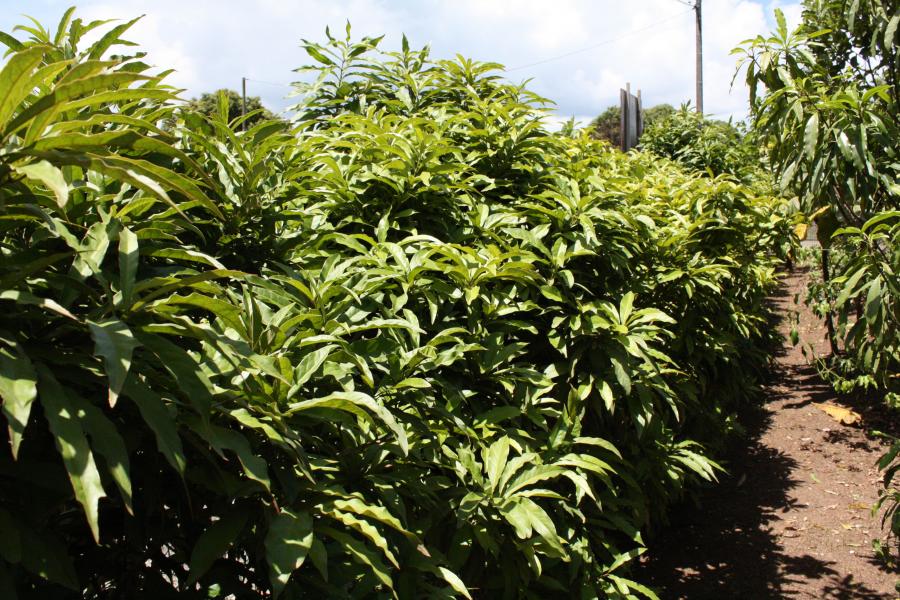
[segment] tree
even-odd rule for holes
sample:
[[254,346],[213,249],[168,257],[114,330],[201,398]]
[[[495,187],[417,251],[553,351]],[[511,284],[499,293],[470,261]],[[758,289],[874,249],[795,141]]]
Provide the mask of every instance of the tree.
[[[227,102],[229,123],[242,115],[242,101],[241,96],[238,92],[228,89],[220,89],[212,93],[204,93],[198,98],[191,99],[187,106],[188,109],[209,116],[216,114],[220,109],[220,97],[223,93]],[[261,111],[247,119],[247,128],[262,120],[277,118],[263,105],[259,96],[248,96],[246,103],[246,113],[249,114],[255,111]]]
[[658,106],[646,112],[655,111],[652,121],[647,125],[641,139],[641,147],[654,153],[679,162],[691,169],[708,172],[714,175],[729,174],[747,183],[759,179],[760,161],[759,152],[754,142],[732,123],[708,118],[690,108],[690,104],[683,104],[678,111],[666,105],[661,105],[672,110],[658,110]]

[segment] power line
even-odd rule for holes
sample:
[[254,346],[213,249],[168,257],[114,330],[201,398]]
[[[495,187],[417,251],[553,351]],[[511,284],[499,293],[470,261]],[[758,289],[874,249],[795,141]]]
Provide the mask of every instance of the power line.
[[595,49],[602,46],[618,41],[635,34],[652,29],[662,24],[673,20],[693,11],[693,7],[691,10],[676,14],[669,17],[653,23],[647,26],[627,32],[617,37],[608,39],[590,46],[552,57],[531,63],[511,68],[505,69],[506,72],[515,71],[547,63]]

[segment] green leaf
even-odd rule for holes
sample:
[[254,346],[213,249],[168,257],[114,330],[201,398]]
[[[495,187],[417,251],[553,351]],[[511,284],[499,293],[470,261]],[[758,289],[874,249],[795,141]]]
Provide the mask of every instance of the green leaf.
[[22,565],[27,570],[49,581],[73,590],[82,590],[71,559],[67,553],[66,548],[61,541],[51,534],[38,532],[29,527],[20,528],[22,547]]
[[293,385],[287,396],[290,399],[315,373],[322,365],[337,345],[329,344],[309,353],[303,357],[294,370],[294,380]]
[[172,376],[176,382],[178,391],[187,398],[198,413],[202,416],[208,415],[213,401],[213,386],[195,358],[183,349],[160,335],[155,335],[139,332],[138,340],[158,358],[160,363]]
[[200,536],[195,544],[191,554],[189,566],[190,575],[187,581],[188,585],[193,585],[204,575],[218,558],[222,557],[225,553],[235,542],[246,524],[249,516],[245,513],[232,512],[210,525]]
[[438,570],[445,581],[450,585],[452,589],[466,598],[472,600],[472,597],[463,581],[452,571],[442,566],[438,566]]
[[609,359],[613,367],[615,377],[623,389],[626,395],[631,394],[631,378],[621,360],[610,355]]
[[490,447],[483,451],[483,458],[484,466],[490,486],[490,491],[493,492],[499,483],[500,477],[506,465],[509,452],[509,438],[505,436],[493,443]]
[[390,549],[387,540],[376,527],[364,519],[361,519],[351,514],[335,510],[327,512],[328,516],[338,521],[350,529],[355,530],[366,538],[379,549],[382,553],[395,568],[399,568],[399,564],[396,558]]
[[367,566],[383,585],[393,590],[393,581],[387,566],[380,560],[379,556],[367,548],[363,543],[351,536],[338,531],[332,528],[323,526],[320,529],[317,525],[317,531],[324,533],[336,540],[341,546],[342,550],[348,554],[357,562]]
[[14,170],[28,178],[42,182],[45,186],[53,192],[58,206],[63,209],[67,204],[69,189],[65,178],[61,170],[45,160],[30,164],[12,167]]
[[118,222],[110,221],[106,223],[98,221],[88,229],[83,241],[79,246],[77,255],[72,268],[83,279],[95,274],[102,276],[102,265],[108,249],[110,241],[116,234],[119,226]]
[[859,281],[865,276],[868,271],[867,267],[863,266],[856,271],[844,284],[842,289],[834,304],[838,307],[843,306],[851,296],[855,295]]
[[785,16],[783,12],[780,8],[776,8],[774,12],[775,12],[776,21],[777,25],[777,31],[779,35],[782,39],[786,39],[788,31]]
[[119,245],[118,249],[119,267],[119,284],[122,295],[122,305],[126,307],[130,307],[140,257],[139,254],[139,244],[137,236],[128,228],[123,228],[119,233]]
[[26,84],[35,68],[41,63],[48,49],[44,46],[35,46],[14,53],[8,60],[0,73],[0,131],[4,127],[26,97],[32,93],[32,89]]
[[349,498],[335,499],[330,504],[335,508],[342,511],[367,517],[385,524],[406,536],[412,538],[416,537],[405,529],[400,521],[395,517],[384,507],[367,503],[358,498],[348,497]]
[[7,420],[8,425],[13,457],[16,458],[29,418],[33,402],[37,396],[37,376],[30,360],[17,345],[9,349],[0,345],[0,397],[3,401],[2,410]]
[[39,379],[39,397],[54,440],[64,462],[76,498],[83,507],[94,540],[99,543],[99,524],[98,505],[100,499],[106,496],[94,458],[80,422],[76,407],[71,403],[66,393],[49,369],[39,364],[37,368]]
[[882,306],[882,298],[881,277],[874,279],[870,285],[866,300],[865,309],[865,315],[867,320],[871,322],[876,321]]
[[58,24],[53,42],[55,46],[61,46],[67,31],[66,31],[71,22],[71,18],[75,11],[76,7],[72,6],[65,11]]
[[103,357],[106,372],[109,379],[108,401],[111,407],[115,406],[117,398],[123,387],[131,365],[133,350],[140,345],[134,338],[131,331],[123,322],[116,319],[108,319],[101,322],[87,321],[95,344],[95,356]]
[[804,152],[810,160],[814,157],[818,140],[819,130],[819,118],[818,113],[813,112],[809,118],[805,127],[804,136]]
[[107,49],[118,43],[122,43],[119,36],[132,26],[136,22],[143,17],[143,15],[113,28],[105,34],[96,42],[90,47],[88,58],[92,60],[100,59]]
[[898,29],[898,25],[900,25],[900,11],[890,19],[890,21],[885,29],[884,38],[884,43],[885,49],[889,52],[893,49],[895,37]]
[[312,517],[306,512],[293,513],[287,510],[283,510],[271,519],[264,543],[267,562],[269,566],[269,575],[273,590],[273,594],[277,598],[285,588],[292,573],[303,565],[314,539]]
[[78,320],[76,316],[52,299],[39,298],[29,293],[16,290],[5,290],[0,293],[0,300],[7,300],[23,304],[34,305],[49,310],[73,320]]
[[158,449],[177,473],[183,477],[185,471],[186,461],[182,445],[174,419],[169,413],[162,398],[155,392],[132,376],[126,385],[125,393],[137,406],[142,418],[154,434]]
[[353,391],[351,392],[335,392],[321,398],[293,403],[289,405],[287,414],[291,414],[317,408],[332,408],[350,412],[367,420],[371,420],[369,413],[374,413],[394,434],[404,454],[408,452],[408,444],[406,432],[387,408],[368,394]]
[[68,398],[72,406],[76,410],[84,432],[89,436],[92,448],[103,458],[119,490],[128,514],[133,514],[132,503],[132,487],[130,477],[130,467],[128,453],[125,443],[112,421],[104,415],[98,407],[73,393],[69,393]]
[[233,452],[237,457],[245,474],[250,478],[260,483],[268,490],[271,486],[266,460],[254,453],[246,437],[237,429],[229,429],[198,420],[191,424],[195,431],[212,445],[215,450],[221,455],[225,449]]

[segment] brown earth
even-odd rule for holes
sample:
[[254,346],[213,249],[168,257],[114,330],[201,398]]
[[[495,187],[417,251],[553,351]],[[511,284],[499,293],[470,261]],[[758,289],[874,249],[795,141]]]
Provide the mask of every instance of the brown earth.
[[[875,464],[885,445],[867,433],[868,429],[884,429],[892,421],[876,403],[838,398],[810,364],[806,357],[827,352],[824,326],[802,303],[807,274],[799,270],[785,275],[780,292],[773,300],[782,318],[780,326],[786,341],[774,365],[762,408],[744,419],[747,435],[725,463],[729,472],[716,487],[700,495],[698,502],[674,510],[671,524],[649,541],[649,548],[636,579],[650,583],[664,599],[766,599],[770,598],[821,599],[900,599],[894,585],[900,575],[891,572],[873,555],[872,540],[882,535],[880,516],[872,516],[871,507],[878,495],[880,479]],[[814,404],[823,402],[853,409],[862,415],[862,425],[844,426]],[[792,347],[789,342],[790,314],[799,313],[800,346]]]

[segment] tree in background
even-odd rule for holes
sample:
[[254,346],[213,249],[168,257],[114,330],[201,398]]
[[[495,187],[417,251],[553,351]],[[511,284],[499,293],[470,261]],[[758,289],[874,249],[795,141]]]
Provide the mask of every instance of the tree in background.
[[[613,146],[618,147],[621,141],[620,130],[621,111],[619,105],[609,107],[591,122],[589,128],[591,136],[596,139],[608,140]],[[665,118],[675,112],[675,108],[668,104],[663,103],[644,110],[644,122],[645,128],[658,121]]]
[[[241,95],[236,91],[229,89],[220,89],[212,93],[204,93],[198,98],[191,99],[188,104],[189,110],[211,117],[218,114],[219,110],[220,95],[224,94],[227,101],[229,122],[240,117],[242,113],[242,106]],[[273,114],[263,106],[259,96],[248,96],[246,102],[246,112],[249,114],[255,111],[260,111],[247,119],[247,127],[251,127],[261,121],[276,118]]]

